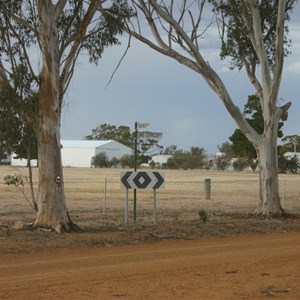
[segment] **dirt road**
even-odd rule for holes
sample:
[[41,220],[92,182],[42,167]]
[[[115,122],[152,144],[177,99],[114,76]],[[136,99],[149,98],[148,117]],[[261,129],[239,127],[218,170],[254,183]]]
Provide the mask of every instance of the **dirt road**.
[[51,248],[33,253],[14,253],[0,254],[0,299],[265,299],[269,298],[284,299],[300,299],[300,233],[277,233],[272,234],[217,238],[205,238],[193,241],[171,240],[132,245],[93,248],[59,249]]

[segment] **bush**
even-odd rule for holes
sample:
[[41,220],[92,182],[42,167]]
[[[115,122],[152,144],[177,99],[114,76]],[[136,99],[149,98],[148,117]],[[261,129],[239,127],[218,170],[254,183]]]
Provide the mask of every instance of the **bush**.
[[91,161],[91,165],[96,168],[104,168],[109,166],[109,161],[107,156],[105,152],[101,152],[99,153],[93,157],[92,157]]
[[134,156],[132,155],[125,155],[121,157],[120,160],[121,167],[124,168],[128,167],[129,168],[133,168],[134,166]]
[[278,159],[278,169],[279,173],[290,173],[295,174],[299,173],[300,167],[300,163],[299,158],[295,155],[291,157],[285,157],[284,155],[280,155]]
[[243,171],[248,165],[247,159],[245,158],[239,158],[233,162],[233,167],[235,171]]

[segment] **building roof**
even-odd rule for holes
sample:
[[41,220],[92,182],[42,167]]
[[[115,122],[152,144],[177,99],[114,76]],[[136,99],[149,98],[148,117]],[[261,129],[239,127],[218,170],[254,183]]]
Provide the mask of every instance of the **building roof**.
[[106,145],[112,142],[112,140],[61,140],[61,144],[63,147],[64,148],[98,148],[98,147]]

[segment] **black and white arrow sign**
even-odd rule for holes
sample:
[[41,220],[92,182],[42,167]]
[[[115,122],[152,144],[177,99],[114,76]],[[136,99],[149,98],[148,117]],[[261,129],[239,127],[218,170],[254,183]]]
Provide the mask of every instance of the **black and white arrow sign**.
[[128,172],[122,172],[121,175],[121,187],[124,189],[156,189],[163,188],[164,186],[164,174],[159,172],[134,172],[130,171]]

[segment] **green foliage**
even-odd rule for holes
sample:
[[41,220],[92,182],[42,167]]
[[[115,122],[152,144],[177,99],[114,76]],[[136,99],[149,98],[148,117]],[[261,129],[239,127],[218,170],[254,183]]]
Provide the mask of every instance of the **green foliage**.
[[209,221],[209,216],[207,211],[203,209],[202,209],[198,211],[199,216],[202,221],[204,222],[202,223],[207,223],[208,219]]
[[91,165],[96,168],[104,168],[109,167],[109,161],[107,156],[105,152],[101,152],[96,155],[92,157],[91,161]]
[[218,146],[219,152],[216,156],[215,159],[216,166],[218,170],[222,170],[223,171],[228,168],[228,167],[230,164],[233,157],[233,153],[232,146],[229,142],[225,142],[220,146]]
[[156,164],[152,159],[149,164],[152,169],[154,169],[156,166]]
[[222,171],[226,170],[229,166],[231,161],[231,158],[230,157],[226,155],[220,154],[221,155],[217,155],[215,159],[216,166],[218,170],[222,170]]
[[[222,41],[222,45],[220,54],[222,59],[224,59],[228,56],[231,57],[231,67],[241,69],[246,64],[252,68],[251,72],[253,72],[259,63],[258,58],[253,48],[248,31],[246,27],[244,18],[242,12],[242,1],[236,0],[228,0],[224,1],[210,0],[219,19],[220,23],[220,29]],[[261,20],[263,40],[266,48],[266,53],[271,67],[274,68],[276,47],[275,43],[278,1],[258,1],[259,11]],[[295,0],[288,0],[286,7],[285,20],[290,20],[290,13],[293,9]],[[285,50],[285,55],[290,54],[288,48],[292,42],[285,36],[284,40]],[[247,9],[249,13],[250,19],[252,18],[249,7],[250,5],[249,1],[245,1]],[[288,33],[288,28],[285,26],[285,33]]]
[[[234,157],[247,158],[249,162],[250,162],[257,158],[257,154],[255,149],[252,144],[245,136],[240,129],[236,129],[233,134],[228,138],[232,143],[232,149]],[[264,128],[264,121],[262,111],[260,104],[259,97],[256,95],[250,95],[246,104],[245,104],[243,113],[246,119],[252,127],[256,130],[258,134],[263,134]],[[284,123],[287,119],[287,112],[277,126],[279,127],[278,134],[279,138],[283,136],[283,133],[281,129],[283,127]]]
[[132,155],[125,155],[121,157],[120,162],[122,168],[133,168],[134,166],[134,156]]
[[16,187],[24,186],[28,181],[28,177],[21,174],[16,174],[12,175],[7,175],[4,177],[4,181],[6,185],[10,186],[12,185]]
[[300,152],[300,136],[296,135],[291,135],[283,137],[281,141],[284,143],[280,148],[280,151],[282,154],[288,152]]
[[[90,62],[97,64],[103,53],[105,48],[109,46],[121,44],[120,43],[117,36],[122,34],[122,29],[124,26],[124,22],[133,16],[133,12],[127,4],[127,1],[123,0],[113,0],[110,7],[105,8],[105,10],[99,19],[95,21],[95,26],[93,30],[89,31],[84,40],[83,45],[83,49],[87,50],[89,57]],[[74,1],[74,3],[79,2],[83,6],[82,1]]]
[[249,164],[248,165],[248,160],[245,158],[239,158],[233,162],[233,169],[236,171],[243,171]]
[[299,158],[295,155],[288,157],[284,156],[286,155],[280,154],[278,160],[278,172],[281,173],[290,173],[295,174],[299,173],[300,169],[300,162]]
[[169,145],[171,146],[167,146],[163,151],[162,154],[167,155],[173,155],[176,151],[177,150],[177,146],[175,145]]
[[166,168],[175,169],[200,169],[204,167],[205,163],[206,156],[205,151],[203,148],[195,147],[191,147],[190,151],[177,150],[173,155],[167,162],[165,166]]
[[119,167],[118,166],[120,162],[120,160],[115,157],[113,157],[109,162],[109,166],[117,168],[115,167]]
[[119,142],[127,146],[132,148],[133,146],[133,136],[128,126],[122,126],[124,125],[117,127],[117,126],[104,123],[104,124],[99,125],[96,129],[92,129],[92,134],[86,136],[85,138],[88,140],[114,140]]
[[[37,137],[34,129],[38,118],[38,94],[30,92],[31,84],[26,87],[26,83],[22,87],[22,80],[18,82],[13,79],[16,85],[16,89],[12,90],[8,84],[4,82],[0,85],[0,144],[1,152],[9,153],[14,152],[18,158],[31,159],[37,159]],[[27,122],[25,122],[21,115],[16,111],[13,105],[16,90],[18,90],[19,95],[18,97],[22,111],[29,119],[25,118]],[[14,78],[19,77],[19,75],[14,73],[11,77]]]

